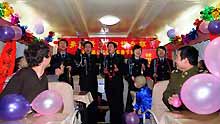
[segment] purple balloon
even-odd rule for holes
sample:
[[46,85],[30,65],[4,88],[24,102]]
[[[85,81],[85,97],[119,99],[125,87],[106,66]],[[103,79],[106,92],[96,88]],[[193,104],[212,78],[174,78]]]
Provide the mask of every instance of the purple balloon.
[[220,54],[219,56],[220,50],[220,37],[218,37],[216,38],[209,43],[206,48],[204,54],[204,60],[207,67],[209,71],[213,74],[218,77],[220,77]]
[[27,113],[30,109],[30,105],[28,101],[21,95],[15,94],[11,94],[4,96],[0,101],[0,119],[5,120],[15,120],[22,119]]
[[41,93],[33,100],[31,105],[32,105],[33,110],[34,110],[40,114],[44,115],[48,115],[53,114],[57,112],[62,108],[63,102],[62,96],[60,96],[60,94],[53,90],[47,90]]
[[220,93],[220,83],[218,78],[213,75],[209,74],[199,74],[194,76],[193,76],[187,80],[186,81],[183,85],[181,91],[181,99],[185,106],[190,110],[198,114],[210,114],[215,112],[219,110],[220,108],[220,100],[218,97]]
[[37,22],[39,23],[35,24],[34,29],[37,34],[41,34],[44,33],[44,27],[42,23],[43,22]]
[[167,36],[170,38],[175,38],[176,36],[175,29],[170,29],[169,31],[168,29]]
[[215,21],[211,21],[208,26],[208,29],[211,34],[220,34],[220,21],[218,20],[213,20]]
[[4,41],[11,40],[14,38],[15,34],[15,32],[11,27],[7,26],[0,26],[0,41]]
[[132,112],[129,113],[125,115],[126,117],[125,118],[126,124],[139,124],[140,120],[136,113]]

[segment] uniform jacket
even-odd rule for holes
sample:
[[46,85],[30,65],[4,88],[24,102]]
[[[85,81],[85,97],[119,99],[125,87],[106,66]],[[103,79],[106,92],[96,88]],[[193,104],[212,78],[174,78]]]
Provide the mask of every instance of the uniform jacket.
[[168,98],[172,96],[173,94],[177,94],[180,95],[180,93],[182,86],[186,80],[190,78],[192,76],[198,74],[198,68],[196,67],[194,67],[189,70],[185,72],[179,71],[181,70],[176,70],[172,71],[170,81],[169,79],[169,83],[167,87],[167,88],[163,94],[163,99],[162,99],[164,103],[168,108],[168,109],[173,110],[187,110],[187,109],[183,104],[181,107],[177,108],[174,107],[168,103]]

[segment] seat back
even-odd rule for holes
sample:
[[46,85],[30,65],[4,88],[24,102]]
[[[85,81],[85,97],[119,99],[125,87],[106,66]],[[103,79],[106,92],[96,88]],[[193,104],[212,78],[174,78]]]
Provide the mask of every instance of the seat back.
[[166,89],[169,82],[169,80],[165,80],[167,81],[160,81],[155,84],[153,89],[152,98],[152,109],[151,109],[155,114],[156,118],[160,121],[162,114],[166,111],[168,111],[168,109],[165,104],[164,104],[162,100],[163,94],[163,93]]
[[73,112],[74,108],[73,93],[72,85],[71,87],[68,83],[62,82],[49,82],[49,88],[50,90],[54,90],[58,92],[62,96],[63,100],[63,109],[62,113],[69,114],[72,112]]

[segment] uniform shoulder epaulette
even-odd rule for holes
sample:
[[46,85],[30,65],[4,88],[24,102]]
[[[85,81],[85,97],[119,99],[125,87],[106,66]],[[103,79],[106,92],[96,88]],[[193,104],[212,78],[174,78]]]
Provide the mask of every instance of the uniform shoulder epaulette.
[[174,70],[170,73],[175,73],[179,72],[179,70]]

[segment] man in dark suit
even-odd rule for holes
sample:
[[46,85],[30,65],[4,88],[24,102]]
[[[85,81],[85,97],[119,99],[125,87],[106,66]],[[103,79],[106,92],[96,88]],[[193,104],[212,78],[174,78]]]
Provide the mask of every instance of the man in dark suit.
[[[80,90],[83,91],[88,91],[92,94],[94,101],[87,107],[86,112],[88,115],[87,120],[88,118],[88,124],[96,124],[97,120],[96,114],[97,112],[97,90],[98,87],[97,76],[99,73],[99,66],[101,66],[99,63],[99,58],[95,55],[91,54],[92,48],[93,48],[93,44],[89,41],[85,41],[85,42],[79,44],[79,47],[76,53],[76,59],[77,71],[79,75],[79,80]],[[80,46],[82,44],[84,48],[84,53],[82,53]]]
[[90,41],[86,41],[81,45],[83,45],[85,53],[82,53],[81,49],[78,48],[77,52],[76,52],[77,70],[79,74],[79,80],[80,90],[83,91],[87,91],[91,92],[92,95],[95,100],[97,99],[97,91],[98,85],[97,80],[97,76],[99,73],[99,59],[96,55],[92,55],[91,53],[93,46],[93,45]]
[[159,81],[168,80],[170,79],[170,74],[174,68],[173,66],[173,62],[172,60],[167,58],[166,56],[167,52],[165,47],[163,46],[159,46],[156,51],[158,58],[153,59],[150,64],[150,69],[151,77],[154,81],[155,82]]
[[122,120],[123,108],[123,91],[124,87],[123,82],[123,72],[124,60],[123,56],[120,55],[116,53],[117,46],[116,43],[112,42],[108,42],[107,46],[109,55],[106,56],[103,63],[104,65],[105,84],[105,90],[106,94],[110,109],[110,120],[111,124],[122,124]]
[[48,69],[48,74],[53,75],[55,75],[54,74],[59,76],[59,81],[63,81],[69,83],[73,88],[73,81],[72,77],[74,72],[73,69],[75,67],[74,62],[74,56],[66,52],[68,45],[68,41],[64,39],[61,39],[58,43],[58,53],[52,56],[50,64],[50,67]]

